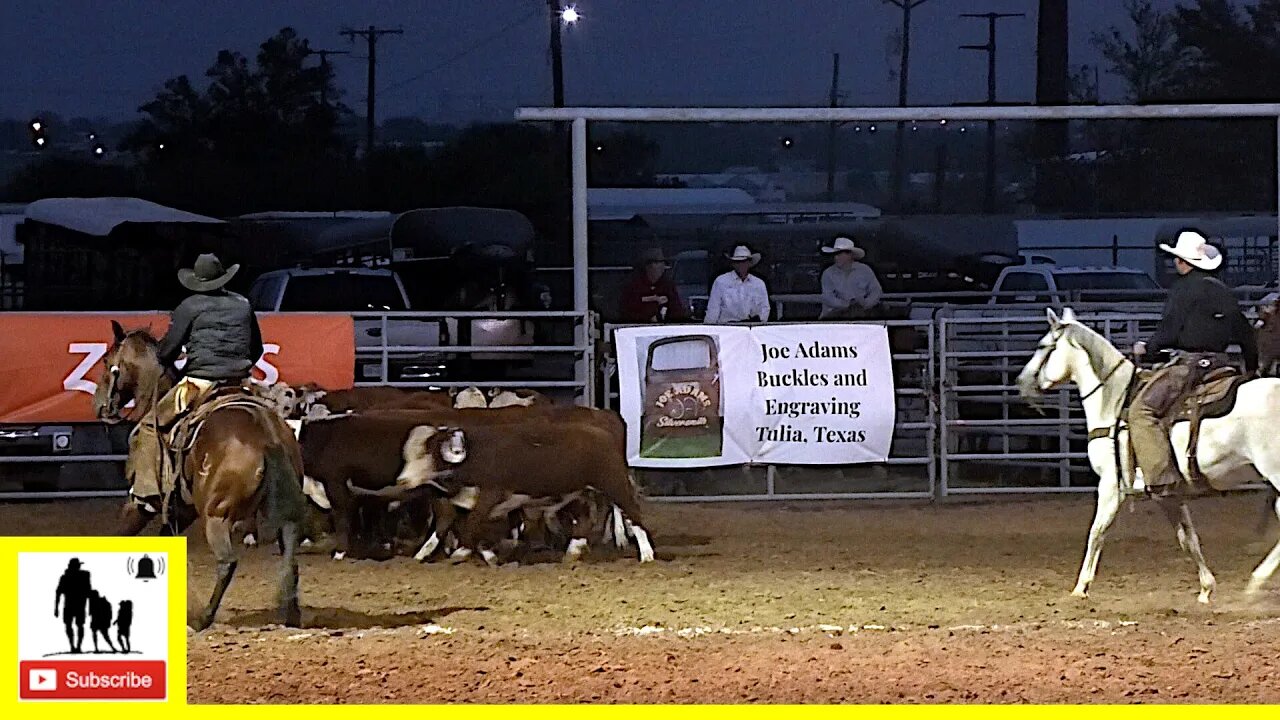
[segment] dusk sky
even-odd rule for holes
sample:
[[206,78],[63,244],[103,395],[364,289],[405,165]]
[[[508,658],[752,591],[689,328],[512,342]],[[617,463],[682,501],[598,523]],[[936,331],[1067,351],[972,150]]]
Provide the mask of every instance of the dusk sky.
[[[46,110],[69,116],[136,117],[136,107],[154,95],[166,78],[185,73],[204,88],[203,72],[222,48],[236,49],[253,58],[258,44],[281,27],[292,25],[317,48],[365,51],[338,34],[343,26],[403,27],[404,35],[385,37],[379,45],[379,118],[403,115],[452,120],[480,108],[491,117],[508,117],[516,105],[550,105],[551,91],[547,12],[545,0],[376,0],[352,1],[254,0],[6,0],[0,4],[0,64],[7,69],[0,81],[0,116],[20,117]],[[832,51],[841,53],[841,86],[845,105],[883,105],[896,103],[896,82],[889,79],[888,38],[902,20],[899,8],[873,0],[579,0],[583,20],[564,34],[566,95],[568,105],[822,105],[827,99]],[[958,49],[958,45],[986,42],[986,20],[957,18],[961,12],[1025,12],[1028,16],[1000,21],[999,92],[1001,101],[1031,101],[1034,97],[1035,0],[929,0],[913,12],[911,104],[947,104],[985,99],[986,53]],[[1120,0],[1077,1],[1071,4],[1071,64],[1094,64],[1100,60],[1090,35],[1124,19]],[[345,102],[363,112],[365,62],[352,56],[334,58]],[[1103,76],[1103,101],[1120,100],[1121,83]],[[1157,0],[1160,7],[1173,7],[1175,0]]]

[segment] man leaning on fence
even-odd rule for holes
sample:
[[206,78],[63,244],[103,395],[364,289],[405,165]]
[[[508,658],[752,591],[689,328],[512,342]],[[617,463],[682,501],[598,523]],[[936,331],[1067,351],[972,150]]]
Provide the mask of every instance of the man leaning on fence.
[[766,283],[759,277],[749,271],[760,262],[761,254],[744,245],[739,245],[725,255],[732,269],[715,278],[710,291],[704,322],[708,324],[747,322],[769,322],[771,306]]
[[675,322],[687,320],[688,312],[669,273],[670,266],[659,248],[654,248],[643,253],[631,278],[621,292],[620,300],[621,320],[627,323],[646,323]]
[[875,316],[883,294],[881,286],[873,270],[861,261],[865,256],[865,251],[857,247],[852,239],[845,237],[836,237],[831,247],[822,247],[822,253],[833,256],[834,263],[824,271],[821,276],[822,308],[819,319],[863,319]]
[[1148,493],[1160,497],[1174,495],[1185,490],[1185,482],[1175,460],[1169,434],[1170,419],[1184,394],[1192,389],[1210,369],[1226,364],[1226,348],[1235,342],[1241,347],[1247,370],[1251,371],[1257,368],[1257,352],[1253,329],[1244,316],[1230,290],[1210,273],[1221,265],[1223,255],[1197,232],[1188,230],[1180,233],[1175,246],[1161,244],[1160,249],[1175,256],[1175,265],[1179,275],[1170,290],[1159,326],[1150,341],[1135,343],[1134,356],[1166,350],[1174,351],[1173,362],[1157,370],[1135,397],[1129,415],[1130,440]]

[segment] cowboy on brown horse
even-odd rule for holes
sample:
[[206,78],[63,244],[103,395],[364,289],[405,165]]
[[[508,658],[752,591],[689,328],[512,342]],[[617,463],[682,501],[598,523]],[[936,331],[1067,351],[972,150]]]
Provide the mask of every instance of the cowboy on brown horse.
[[178,281],[193,293],[173,311],[169,330],[158,345],[158,356],[164,367],[172,367],[185,346],[186,360],[182,377],[139,421],[131,437],[126,472],[130,485],[130,503],[126,511],[125,525],[133,533],[140,532],[161,509],[177,481],[166,460],[165,433],[179,419],[188,413],[220,386],[239,385],[247,378],[263,351],[261,332],[248,299],[224,288],[238,270],[239,264],[226,268],[213,253],[198,256],[192,268],[178,270]]
[[1138,342],[1133,349],[1136,356],[1167,349],[1177,351],[1172,362],[1158,369],[1136,395],[1129,416],[1130,439],[1149,494],[1163,497],[1185,490],[1185,481],[1175,461],[1170,440],[1170,417],[1184,396],[1192,390],[1210,370],[1226,364],[1225,353],[1229,344],[1238,343],[1242,349],[1247,371],[1257,369],[1257,351],[1253,329],[1243,315],[1234,297],[1224,284],[1209,274],[1221,265],[1223,255],[1198,232],[1188,230],[1180,233],[1175,246],[1159,245],[1162,250],[1175,256],[1175,264],[1179,277],[1171,288],[1160,324],[1149,342]]

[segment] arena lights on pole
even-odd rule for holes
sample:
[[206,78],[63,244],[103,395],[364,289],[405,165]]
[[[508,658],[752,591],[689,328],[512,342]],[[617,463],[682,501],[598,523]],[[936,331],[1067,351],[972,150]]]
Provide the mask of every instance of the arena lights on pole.
[[564,23],[570,25],[576,24],[581,18],[581,14],[573,4],[564,8],[561,12],[561,18]]
[[35,118],[29,122],[29,129],[33,146],[37,148],[41,148],[45,147],[48,141],[46,134],[47,127],[40,118]]

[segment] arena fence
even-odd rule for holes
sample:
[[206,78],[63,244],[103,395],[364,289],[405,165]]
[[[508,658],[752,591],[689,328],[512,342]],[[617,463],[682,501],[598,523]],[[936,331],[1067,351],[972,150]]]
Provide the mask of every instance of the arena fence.
[[[1078,393],[1070,387],[1048,395],[1040,401],[1047,415],[1038,415],[1018,395],[1014,380],[1047,328],[1043,306],[1003,306],[995,317],[984,306],[939,304],[927,318],[881,321],[893,332],[909,332],[913,339],[905,346],[899,342],[892,356],[898,413],[891,455],[887,463],[851,466],[767,466],[668,471],[641,470],[637,474],[651,499],[672,502],[787,500],[927,499],[981,494],[1090,492],[1097,486],[1085,452],[1086,431]],[[585,328],[576,312],[518,313],[360,313],[361,327],[378,329],[378,342],[363,345],[356,354],[378,373],[358,380],[358,385],[434,388],[467,386],[536,388],[564,402],[588,402],[611,409],[618,407],[617,368],[611,352],[614,324]],[[38,428],[0,428],[8,440],[28,439],[45,451],[0,456],[0,500],[89,498],[120,495],[127,426],[49,426]],[[540,328],[534,345],[498,347],[484,345],[404,346],[388,344],[391,322],[439,323],[447,319],[500,318],[536,321]],[[397,358],[424,354],[485,357],[497,361],[522,354],[532,362],[524,377],[393,380],[391,372]],[[1123,350],[1151,334],[1160,316],[1150,305],[1121,306],[1075,305],[1079,317]],[[805,316],[814,298],[776,299],[781,317]]]

